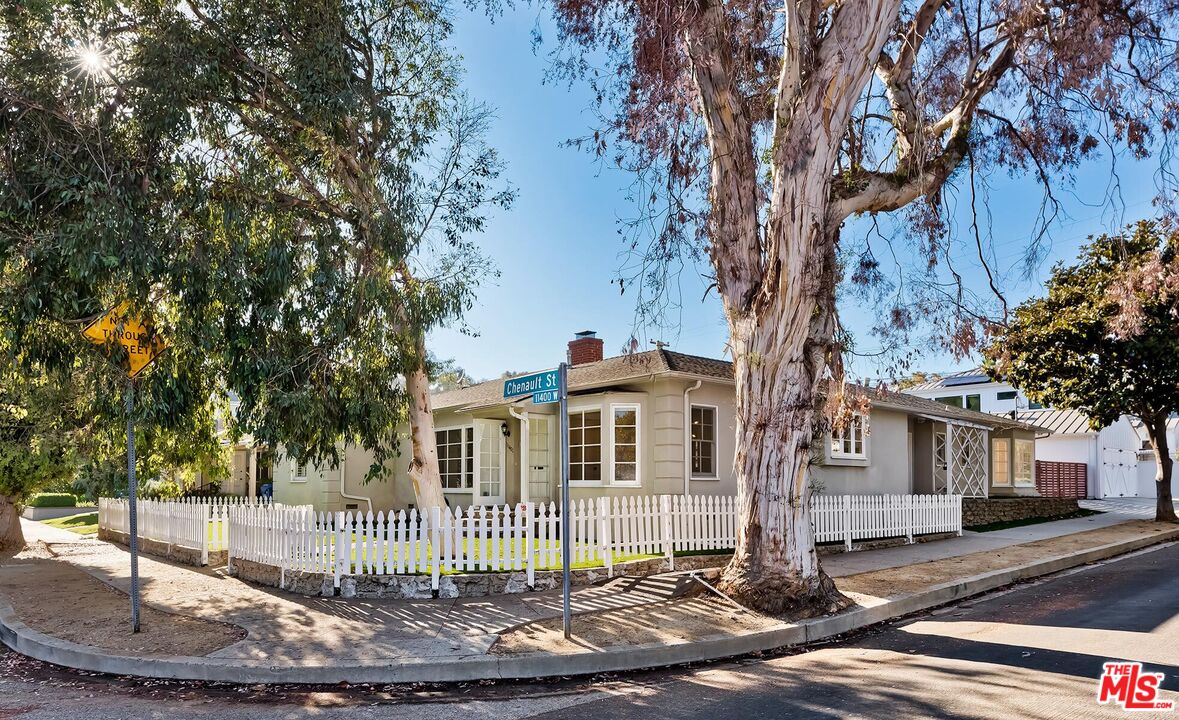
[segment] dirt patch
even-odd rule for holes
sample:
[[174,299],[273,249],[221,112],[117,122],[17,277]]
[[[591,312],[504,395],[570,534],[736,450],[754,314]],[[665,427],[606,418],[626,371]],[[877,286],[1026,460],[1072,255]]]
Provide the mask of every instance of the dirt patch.
[[739,608],[731,603],[712,595],[658,602],[634,607],[575,615],[572,624],[572,640],[564,639],[562,619],[558,617],[527,623],[505,631],[491,647],[491,654],[508,655],[543,651],[558,654],[570,654],[616,646],[633,646],[658,642],[695,641],[712,636],[742,634],[776,625],[778,621]]
[[1175,529],[1175,526],[1145,521],[1132,521],[1089,531],[924,563],[863,573],[839,578],[836,583],[840,590],[882,598],[893,597],[915,593],[930,587],[977,575],[1082,551],[1107,544],[1149,536]]
[[137,635],[130,632],[130,601],[126,594],[103,583],[63,561],[53,559],[53,553],[43,544],[34,544],[13,558],[0,562],[0,593],[15,610],[19,619],[34,630],[65,640],[130,656],[171,655],[202,656],[241,640],[246,636],[246,631],[237,626],[168,613],[145,606],[141,606],[141,630]]

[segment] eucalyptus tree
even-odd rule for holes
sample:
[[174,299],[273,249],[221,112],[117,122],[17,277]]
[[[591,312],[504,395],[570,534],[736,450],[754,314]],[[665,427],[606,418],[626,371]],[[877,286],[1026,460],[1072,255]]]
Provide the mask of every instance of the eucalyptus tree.
[[[936,264],[951,240],[941,192],[952,178],[1007,169],[1043,184],[1048,194],[1070,181],[1070,169],[1102,148],[1146,157],[1168,141],[1176,123],[1176,7],[1173,0],[967,0],[955,4],[943,0],[566,0],[550,2],[558,29],[554,71],[587,79],[601,103],[603,126],[586,141],[599,155],[637,173],[645,222],[636,224],[643,277],[630,286],[662,288],[668,267],[687,253],[706,257],[727,318],[736,382],[736,468],[740,517],[736,551],[719,587],[742,603],[774,613],[804,615],[827,612],[847,604],[815,556],[809,512],[811,447],[822,413],[829,370],[840,366],[835,296],[842,274],[837,255],[845,222],[858,216],[895,212],[923,259]],[[949,346],[960,353],[982,336],[981,319],[958,311],[944,329]],[[887,315],[904,326],[919,315],[898,307]]]
[[428,403],[424,336],[430,327],[459,319],[488,265],[467,236],[483,227],[491,207],[508,205],[513,195],[500,181],[501,161],[483,141],[490,113],[462,95],[460,67],[447,45],[450,23],[442,3],[315,2],[176,2],[63,0],[18,6],[0,15],[0,121],[6,137],[0,184],[0,326],[11,340],[10,362],[78,370],[106,400],[105,420],[120,421],[120,385],[105,358],[76,337],[82,322],[123,301],[165,335],[170,348],[138,385],[140,420],[213,436],[212,407],[233,391],[242,399],[231,432],[245,430],[305,461],[335,463],[342,443],[354,442],[374,450],[373,477],[397,449],[396,427],[409,418],[414,429],[414,478],[422,504],[442,504]]
[[[483,228],[489,208],[510,204],[512,192],[497,183],[502,168],[496,154],[483,143],[489,112],[461,94],[459,65],[445,43],[451,28],[444,5],[429,2],[261,3],[188,1],[174,20],[193,46],[175,61],[175,72],[191,72],[199,143],[190,149],[198,185],[210,188],[200,207],[212,209],[234,245],[248,247],[244,283],[217,283],[249,297],[250,314],[226,318],[224,331],[228,346],[244,348],[230,357],[228,380],[242,394],[241,419],[260,439],[284,443],[296,456],[337,461],[337,438],[355,439],[374,452],[373,476],[396,449],[395,427],[408,419],[412,453],[410,474],[420,506],[444,506],[434,438],[424,335],[431,326],[460,319],[488,265],[465,235]],[[270,276],[286,277],[277,293]],[[251,346],[254,338],[265,336],[266,347]]]

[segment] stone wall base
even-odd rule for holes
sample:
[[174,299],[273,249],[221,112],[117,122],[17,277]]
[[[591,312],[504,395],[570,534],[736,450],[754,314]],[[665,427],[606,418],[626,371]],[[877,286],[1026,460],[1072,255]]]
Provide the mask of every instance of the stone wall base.
[[[340,597],[365,599],[394,598],[399,599],[466,598],[556,590],[562,586],[562,573],[558,570],[539,570],[534,573],[534,585],[528,586],[526,571],[478,572],[440,575],[437,596],[432,589],[430,575],[367,575],[342,577],[338,593]],[[615,564],[612,576],[603,568],[574,569],[571,573],[571,585],[577,587],[598,584],[617,577],[640,577],[676,571],[722,568],[731,560],[731,551],[675,557],[673,568],[668,558],[652,558]],[[338,594],[331,574],[282,571],[276,566],[234,558],[228,573],[242,580],[310,597],[331,597]],[[887,538],[854,543],[853,551],[905,545],[905,538]],[[914,537],[916,543],[953,537],[957,533],[939,533]],[[843,544],[818,546],[819,554],[837,554],[845,551]]]
[[1058,517],[1078,512],[1079,507],[1076,499],[1046,497],[995,497],[991,498],[963,498],[963,525],[969,527],[1004,522]]
[[[904,536],[853,542],[851,552],[872,550],[903,546],[909,543]],[[848,552],[843,542],[816,545],[816,552],[821,555],[834,555]],[[955,532],[947,532],[943,533],[933,533],[921,535],[915,535],[913,539],[914,543],[922,543],[952,538],[959,535]]]
[[[437,597],[432,591],[430,575],[367,575],[342,577],[339,592],[340,597],[369,599],[382,598],[413,599],[481,597],[491,595],[515,594],[560,589],[563,575],[559,570],[543,570],[534,572],[534,585],[528,586],[526,571],[449,574],[440,575]],[[332,575],[318,573],[284,572],[274,566],[234,558],[229,573],[240,579],[262,585],[281,588],[300,595],[330,597],[336,594]],[[667,558],[654,558],[615,564],[613,577],[654,575],[671,571],[672,567]],[[675,571],[720,567],[728,563],[731,553],[675,557]],[[612,578],[604,568],[575,569],[571,573],[571,584],[576,587],[598,584]]]
[[[141,552],[173,561],[182,564],[198,567],[202,566],[200,550],[143,538],[139,538],[138,547]],[[115,543],[125,546],[129,546],[129,534],[105,529],[99,528],[97,538],[103,541]],[[227,551],[210,551],[208,555],[208,565],[212,567],[224,565],[227,559]]]

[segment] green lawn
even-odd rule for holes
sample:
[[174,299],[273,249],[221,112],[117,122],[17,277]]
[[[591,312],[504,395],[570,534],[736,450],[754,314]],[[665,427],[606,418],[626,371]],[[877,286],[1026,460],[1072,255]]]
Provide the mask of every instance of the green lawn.
[[95,534],[98,530],[98,514],[96,511],[41,521],[45,524],[82,535]]
[[[464,549],[468,555],[473,549],[475,554],[474,569],[482,571],[482,557],[486,557],[493,548],[504,559],[505,540],[501,538],[489,538],[485,541],[481,540],[464,543]],[[561,569],[560,541],[549,541],[554,551],[555,558],[548,554],[539,555],[535,564],[536,570]],[[421,545],[415,543],[414,554],[418,572],[428,571],[431,555],[428,543]],[[570,568],[577,569],[603,567],[601,559],[576,561],[576,553]],[[614,557],[614,564],[630,561],[661,557],[657,554],[634,554]],[[363,555],[360,546],[362,538],[353,532],[353,550],[352,555],[354,562]],[[456,558],[449,573],[462,573],[467,571],[464,561]],[[516,541],[515,553],[519,555],[524,549],[524,540]],[[537,550],[542,550],[541,539],[533,539],[533,547]],[[501,564],[501,570],[508,570],[505,559]],[[521,566],[526,568],[526,558],[521,558]],[[396,556],[391,563],[396,567]],[[386,555],[386,564],[391,560]],[[452,556],[460,554],[452,552]],[[449,572],[443,569],[443,574]],[[425,563],[425,568],[420,567]]]

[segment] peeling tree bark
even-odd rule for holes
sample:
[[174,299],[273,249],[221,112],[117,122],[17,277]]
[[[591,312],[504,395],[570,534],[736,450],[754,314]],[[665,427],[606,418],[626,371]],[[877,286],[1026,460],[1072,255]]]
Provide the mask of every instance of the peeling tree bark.
[[24,538],[19,515],[16,509],[15,498],[0,494],[0,552],[5,554],[18,552],[24,548],[26,543]]
[[1166,432],[1166,426],[1168,414],[1164,412],[1142,417],[1143,423],[1147,430],[1150,444],[1155,454],[1156,462],[1156,522],[1179,522],[1175,512],[1171,490],[1173,470],[1173,461],[1170,455],[1169,445]]
[[820,392],[832,354],[835,326],[836,247],[841,219],[833,210],[832,171],[848,117],[870,78],[898,9],[900,0],[867,0],[841,5],[822,41],[815,40],[815,4],[796,1],[785,5],[787,47],[778,90],[772,161],[773,184],[764,229],[758,214],[758,168],[746,100],[736,86],[732,34],[720,0],[701,0],[684,36],[705,123],[710,153],[711,253],[730,331],[736,383],[737,421],[738,536],[734,557],[722,576],[719,587],[742,604],[771,614],[801,617],[833,612],[849,603],[823,571],[815,551],[809,508],[811,447]]
[[446,502],[442,487],[438,461],[429,379],[425,366],[426,354],[424,339],[420,334],[416,339],[417,366],[406,374],[406,388],[409,399],[408,408],[411,442],[411,456],[409,466],[409,475],[413,485],[417,507],[421,510],[437,507],[446,508]]

